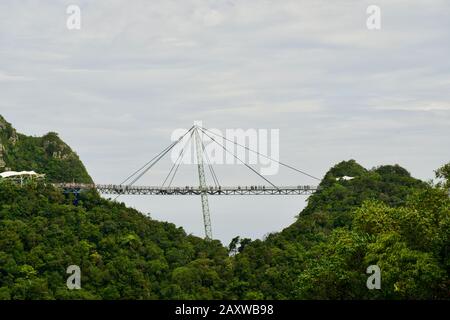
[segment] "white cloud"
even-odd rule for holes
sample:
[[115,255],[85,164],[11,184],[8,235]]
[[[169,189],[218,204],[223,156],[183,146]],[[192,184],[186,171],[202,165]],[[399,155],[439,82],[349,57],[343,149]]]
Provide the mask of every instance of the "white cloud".
[[0,71],[0,82],[18,82],[29,81],[33,80],[33,78],[24,76],[9,74],[5,73]]

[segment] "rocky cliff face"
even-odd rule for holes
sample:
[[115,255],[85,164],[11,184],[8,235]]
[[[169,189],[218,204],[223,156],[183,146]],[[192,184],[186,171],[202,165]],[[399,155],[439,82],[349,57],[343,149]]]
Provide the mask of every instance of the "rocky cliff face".
[[0,115],[0,171],[6,171],[11,169],[8,167],[5,159],[7,150],[6,149],[9,144],[13,146],[17,143],[18,139],[16,132],[10,124]]
[[46,174],[48,180],[52,182],[70,182],[74,181],[84,183],[91,183],[92,180],[76,153],[53,132],[48,133],[42,137],[32,137],[17,133],[15,129],[0,114],[0,172],[11,170],[19,171],[24,170],[33,170],[39,173]]
[[0,170],[5,170],[6,168],[6,163],[3,159],[4,155],[3,156],[4,149],[2,144],[0,144]]

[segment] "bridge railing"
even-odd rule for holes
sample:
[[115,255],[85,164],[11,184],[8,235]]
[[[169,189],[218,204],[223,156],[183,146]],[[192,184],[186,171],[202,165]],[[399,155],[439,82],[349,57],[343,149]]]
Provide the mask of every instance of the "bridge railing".
[[125,191],[128,190],[153,190],[176,191],[188,191],[193,190],[197,191],[201,190],[218,191],[223,190],[223,191],[246,190],[317,190],[318,186],[309,185],[287,186],[281,186],[277,187],[261,185],[239,186],[241,185],[233,186],[209,186],[203,189],[197,186],[170,187],[152,186],[131,186],[125,185],[103,184],[88,184],[66,183],[59,184],[54,184],[54,186],[59,187],[65,189],[112,189],[120,191],[121,190]]

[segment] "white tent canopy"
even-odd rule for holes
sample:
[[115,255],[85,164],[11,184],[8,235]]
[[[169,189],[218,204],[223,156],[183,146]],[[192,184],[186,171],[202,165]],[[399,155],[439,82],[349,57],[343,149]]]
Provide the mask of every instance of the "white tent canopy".
[[0,177],[2,178],[21,177],[35,177],[40,178],[46,176],[43,174],[39,174],[33,171],[23,171],[19,172],[11,171],[8,171],[0,173]]
[[347,176],[344,176],[336,178],[336,180],[348,180],[346,181],[354,179],[354,177]]

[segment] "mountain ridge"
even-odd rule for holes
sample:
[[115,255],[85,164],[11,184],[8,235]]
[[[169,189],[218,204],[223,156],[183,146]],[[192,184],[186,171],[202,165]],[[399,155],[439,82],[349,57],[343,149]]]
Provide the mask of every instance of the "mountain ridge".
[[[353,160],[340,162],[328,171],[320,184],[321,188],[308,199],[308,204],[293,224],[263,240],[234,239],[226,249],[218,240],[208,241],[188,234],[181,228],[169,223],[156,221],[123,204],[103,199],[94,191],[82,192],[75,203],[73,196],[44,181],[33,181],[22,186],[6,179],[0,179],[0,299],[278,299],[450,299],[450,201],[447,190],[450,176],[449,163],[435,172],[444,181],[432,186],[410,176],[408,171],[397,165],[385,165],[368,170]],[[46,174],[49,181],[73,179],[76,171],[64,172],[71,164],[90,178],[76,154],[53,132],[36,139],[19,134],[4,119],[0,117],[0,139],[4,164],[14,169],[33,169]],[[68,265],[78,265],[82,273],[82,289],[70,291],[66,285]],[[382,271],[382,285],[380,290],[368,290],[366,268],[376,264]]]
[[42,174],[46,174],[48,181],[57,183],[68,182],[91,183],[93,181],[79,157],[66,143],[59,138],[58,134],[54,132],[50,132],[40,137],[31,137],[17,132],[10,123],[6,121],[4,117],[0,115],[0,171],[35,171]]

